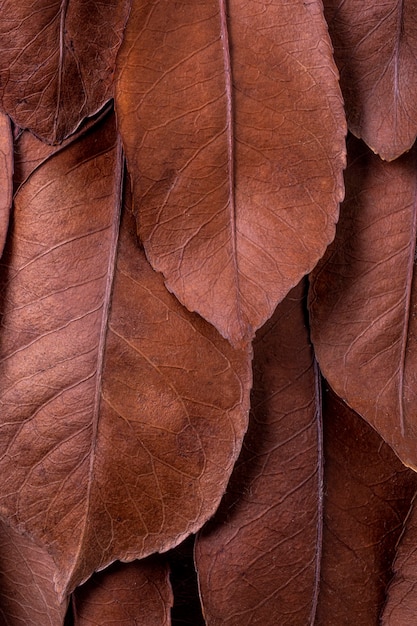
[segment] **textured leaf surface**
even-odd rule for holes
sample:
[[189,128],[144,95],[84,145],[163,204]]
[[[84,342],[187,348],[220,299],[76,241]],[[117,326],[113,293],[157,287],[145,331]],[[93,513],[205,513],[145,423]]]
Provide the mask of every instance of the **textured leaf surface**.
[[385,163],[354,139],[349,146],[351,156],[346,178],[347,196],[342,208],[335,241],[313,274],[310,305],[312,334],[318,360],[324,375],[340,397],[372,424],[395,450],[405,464],[417,470],[417,423],[416,419],[417,385],[417,361],[416,293],[414,277],[417,232],[417,167],[415,150],[392,163]]
[[62,626],[67,606],[67,602],[60,602],[53,584],[53,580],[56,569],[53,561],[46,551],[2,522],[0,526],[0,623],[4,626]]
[[386,587],[392,575],[392,562],[395,555],[396,545],[417,484],[417,475],[403,466],[391,449],[371,427],[332,393],[328,390],[323,397],[325,475],[323,545],[320,590],[316,626],[343,625],[369,626],[379,624],[379,616],[385,600]]
[[325,12],[335,50],[335,57],[340,71],[342,91],[345,98],[349,128],[355,135],[364,139],[368,145],[384,159],[393,160],[411,147],[417,136],[417,4],[412,0],[389,0],[382,2],[378,0],[324,0]]
[[117,562],[104,571],[94,574],[90,580],[75,591],[73,597],[74,626],[171,626],[170,609],[173,601],[167,564],[161,559],[153,556],[149,559],[127,563],[121,563]]
[[85,117],[98,111],[113,94],[112,88],[115,59],[121,40],[130,5],[130,0],[47,0],[0,0],[0,35],[1,45],[0,68],[0,101],[2,107],[21,128],[29,128],[39,136],[50,143],[59,142],[74,131]]
[[113,117],[39,167],[16,195],[13,230],[2,270],[2,329],[0,387],[1,412],[0,509],[49,548],[59,566],[58,589],[65,592],[114,560],[134,560],[157,550],[167,550],[199,527],[213,513],[223,493],[246,430],[251,375],[249,351],[235,351],[208,323],[185,310],[163,285],[162,278],[149,267],[126,217],[118,250],[121,159]]
[[387,595],[387,599],[381,621],[382,626],[407,626],[413,622],[417,613],[417,597],[416,592],[417,584],[417,557],[416,552],[417,530],[417,515],[415,502],[415,498],[406,521],[404,532],[399,542],[397,553],[393,568],[395,574],[388,588]]
[[9,219],[12,202],[13,182],[13,139],[9,116],[0,113],[0,258],[3,251],[9,223]]
[[184,0],[174,3],[134,0],[118,62],[116,109],[133,184],[140,234],[151,264],[165,275],[166,284],[189,309],[199,312],[235,344],[252,338],[255,330],[273,313],[277,303],[314,265],[334,236],[334,225],[338,215],[337,203],[341,199],[345,125],[341,97],[320,2],[304,3],[300,0],[263,2],[229,1],[217,0]]
[[305,324],[302,283],[279,305],[272,319],[258,332],[254,346],[254,383],[250,426],[225,499],[213,523],[199,535],[196,546],[196,560],[205,618],[208,625],[240,626],[258,623],[270,626],[289,624],[304,626],[314,619],[318,589],[318,572],[321,542],[321,422],[317,374]]

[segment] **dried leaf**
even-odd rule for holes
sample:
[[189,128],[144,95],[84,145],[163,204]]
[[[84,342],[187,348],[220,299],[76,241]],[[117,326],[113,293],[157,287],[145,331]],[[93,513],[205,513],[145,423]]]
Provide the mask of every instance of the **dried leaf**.
[[45,549],[39,547],[28,538],[21,535],[3,522],[0,522],[0,621],[3,626],[61,626],[66,612],[67,602],[60,602],[53,585],[55,566],[52,559]]
[[417,470],[417,424],[416,420],[417,382],[417,362],[416,293],[413,275],[415,262],[417,231],[417,176],[416,149],[392,163],[384,163],[356,140],[349,143],[350,161],[346,176],[347,196],[342,208],[335,242],[329,249],[323,260],[313,273],[310,304],[312,337],[319,363],[324,375],[335,390],[351,407],[369,421],[395,450],[405,464]]
[[107,0],[103,2],[91,0],[0,0],[0,38],[1,42],[0,73],[0,102],[2,107],[20,127],[30,129],[41,138],[51,143],[59,143],[76,129],[85,117],[95,113],[113,96],[113,74],[116,55],[120,44],[130,5],[130,0]]
[[13,182],[13,138],[9,116],[0,113],[0,257],[1,257],[6,239],[12,202]]
[[375,0],[324,0],[325,12],[335,50],[335,56],[340,72],[342,90],[345,99],[349,128],[357,137],[362,137],[370,147],[384,159],[392,160],[411,148],[416,138],[417,130],[417,4],[411,0],[402,1],[390,0],[382,2]]
[[397,542],[417,484],[417,475],[403,466],[390,448],[369,425],[337,398],[332,392],[323,393],[325,473],[323,547],[320,590],[316,626],[343,625],[369,626],[379,624],[379,615],[384,604],[386,587],[392,575],[391,568]]
[[417,609],[416,582],[417,563],[416,554],[417,523],[416,516],[415,498],[405,524],[404,532],[400,540],[395,561],[393,567],[395,574],[388,588],[387,595],[387,599],[381,621],[382,626],[408,626],[414,622]]
[[14,225],[2,273],[2,333],[0,371],[1,430],[0,479],[0,510],[49,549],[59,567],[56,586],[63,594],[116,559],[128,561],[174,546],[212,515],[224,491],[246,429],[250,381],[250,352],[232,350],[213,328],[196,315],[189,314],[166,289],[138,248],[129,212],[125,215],[118,248],[121,162],[113,117],[50,159],[33,173],[15,197]]
[[154,556],[149,559],[127,563],[121,563],[117,562],[102,572],[94,574],[90,580],[75,591],[73,597],[74,626],[130,626],[134,625],[147,626],[171,626],[170,609],[173,601],[167,564],[161,559]]
[[254,347],[254,384],[251,420],[247,436],[224,501],[213,523],[199,535],[196,546],[196,560],[205,618],[209,626],[253,624],[305,626],[314,619],[318,590],[318,576],[321,541],[321,430],[318,378],[306,327],[302,295],[304,290],[302,283],[280,304],[273,318],[258,332]]
[[277,304],[305,273],[311,270],[333,237],[343,186],[341,172],[344,162],[344,113],[321,4],[316,0],[306,3],[300,0],[253,3],[240,0],[231,0],[226,6],[225,0],[183,0],[174,3],[134,0],[119,56],[116,83],[116,109],[133,184],[140,234],[151,264],[165,275],[167,287],[191,310],[199,312],[235,344],[252,339],[254,332],[273,312]]

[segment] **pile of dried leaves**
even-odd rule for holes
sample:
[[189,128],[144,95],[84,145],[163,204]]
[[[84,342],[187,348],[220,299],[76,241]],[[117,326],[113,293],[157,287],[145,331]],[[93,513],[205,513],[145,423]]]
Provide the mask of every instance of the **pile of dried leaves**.
[[0,0],[0,235],[1,259],[0,400],[0,622],[5,625],[228,625],[410,626],[417,618],[417,511],[412,507],[417,484],[417,310],[415,272],[417,231],[417,78],[417,2],[327,0],[297,0]]

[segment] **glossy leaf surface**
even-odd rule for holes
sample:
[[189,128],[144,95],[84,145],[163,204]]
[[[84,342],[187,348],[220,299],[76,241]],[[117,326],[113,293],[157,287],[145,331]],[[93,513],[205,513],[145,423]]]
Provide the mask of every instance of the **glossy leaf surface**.
[[9,116],[0,113],[0,258],[3,251],[9,223],[9,219],[12,202],[13,182],[13,139]]
[[387,585],[392,576],[392,564],[396,551],[396,543],[399,537],[417,485],[417,475],[409,469],[404,467],[390,448],[370,426],[328,389],[323,395],[325,473],[323,545],[320,590],[316,626],[328,626],[332,624],[367,626],[378,624],[381,611],[384,604]]
[[45,549],[41,548],[25,537],[21,535],[1,521],[0,528],[0,623],[4,626],[62,626],[68,602],[60,602],[53,583],[56,570],[54,562]]
[[342,91],[345,99],[349,128],[357,136],[363,138],[368,145],[384,159],[393,160],[412,147],[417,133],[417,4],[412,0],[390,0],[382,2],[378,0],[324,0],[325,12],[335,50],[335,57],[340,71]]
[[1,511],[47,546],[59,566],[58,589],[64,593],[116,559],[131,560],[174,546],[212,515],[225,488],[246,429],[251,376],[249,351],[236,351],[198,316],[189,314],[165,288],[161,278],[151,269],[138,245],[127,211],[118,247],[121,162],[113,117],[39,167],[16,194],[13,231],[4,258],[2,274],[3,320],[0,399],[2,403],[0,475]]
[[96,574],[86,583],[77,589],[73,595],[74,626],[130,626],[134,625],[143,626],[171,626],[170,609],[173,601],[167,565],[161,558],[151,557],[145,560],[128,563],[121,563],[117,562],[105,570]]
[[223,0],[184,0],[174,3],[134,0],[118,62],[115,106],[132,179],[140,234],[152,266],[164,274],[167,286],[187,307],[200,313],[234,344],[249,341],[287,293],[313,267],[333,238],[343,184],[345,120],[336,72],[320,2],[292,1],[252,2],[232,0],[226,4]]
[[407,465],[417,469],[417,423],[416,419],[417,385],[417,364],[416,291],[414,277],[417,231],[417,166],[415,150],[392,163],[384,163],[355,139],[349,144],[350,160],[346,178],[347,196],[342,208],[335,241],[313,274],[310,302],[312,337],[319,363],[324,375],[339,396],[373,425]]
[[113,94],[113,75],[115,59],[121,40],[130,5],[130,0],[108,0],[101,2],[93,0],[0,0],[0,38],[1,44],[0,67],[0,105],[21,128],[29,128],[41,138],[51,143],[59,142],[76,130],[85,117],[96,113]]
[[199,534],[196,546],[196,560],[204,614],[209,626],[240,626],[259,623],[269,626],[289,624],[303,626],[312,622],[316,609],[321,542],[321,526],[322,476],[320,404],[318,378],[305,324],[303,293],[303,282],[279,305],[273,317],[257,335],[254,346],[254,383],[250,426],[224,501],[212,523]]

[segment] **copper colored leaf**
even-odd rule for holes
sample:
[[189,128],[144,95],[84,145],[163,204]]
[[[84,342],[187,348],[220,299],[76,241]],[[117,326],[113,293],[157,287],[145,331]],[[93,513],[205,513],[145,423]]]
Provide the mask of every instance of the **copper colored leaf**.
[[408,626],[414,623],[417,612],[417,597],[416,593],[417,573],[416,543],[417,539],[417,526],[415,498],[405,523],[404,533],[400,539],[396,557],[393,568],[395,574],[389,585],[387,592],[387,599],[381,621],[382,626]]
[[127,563],[115,563],[105,570],[96,574],[86,583],[75,590],[73,599],[74,626],[171,626],[170,609],[173,601],[168,568],[165,562],[161,558],[151,557],[149,559]]
[[319,363],[324,375],[335,390],[351,407],[371,423],[395,450],[405,464],[417,470],[417,364],[416,291],[414,277],[417,231],[417,166],[415,149],[395,162],[385,164],[356,139],[349,143],[350,163],[347,172],[347,196],[342,208],[335,241],[313,274],[310,304],[312,337]]
[[116,109],[133,184],[140,234],[151,264],[165,275],[167,287],[191,310],[197,311],[234,344],[251,339],[255,331],[273,312],[278,301],[314,266],[333,237],[342,191],[345,125],[341,97],[320,1],[292,1],[252,2],[233,0],[227,3],[223,0],[183,0],[174,3],[134,0],[118,62],[116,85]]
[[59,568],[56,580],[59,591],[66,592],[114,560],[133,560],[177,544],[213,514],[223,493],[246,428],[250,382],[250,352],[233,350],[207,322],[185,310],[164,286],[161,277],[151,269],[137,243],[129,212],[125,214],[118,247],[121,161],[113,116],[37,168],[16,195],[13,227],[1,274],[2,290],[2,323],[0,377],[0,433],[0,510],[49,549]]
[[1,45],[0,68],[0,105],[21,128],[29,128],[41,138],[51,143],[59,142],[74,131],[85,117],[96,113],[113,94],[113,75],[115,59],[120,43],[130,4],[130,0],[47,0],[0,0],[0,35]]
[[13,181],[13,140],[11,127],[9,117],[0,113],[0,258],[3,251],[8,228],[10,211],[12,203]]
[[65,617],[67,601],[60,602],[53,584],[56,569],[53,561],[46,550],[36,545],[28,538],[21,535],[4,523],[0,521],[0,622],[2,626],[61,626]]
[[411,147],[417,136],[417,4],[412,0],[390,0],[382,2],[378,0],[324,0],[325,12],[335,50],[335,57],[340,70],[342,91],[345,98],[349,128],[356,135],[363,138],[369,146],[383,158],[389,160],[395,159]]
[[321,500],[322,476],[320,404],[317,373],[306,327],[302,295],[304,290],[302,283],[279,305],[274,316],[257,335],[254,347],[254,380],[251,420],[247,436],[224,501],[213,523],[199,535],[196,546],[196,560],[205,618],[209,626],[240,626],[258,623],[269,626],[289,624],[303,626],[312,622],[316,610],[321,539]]
[[417,485],[417,477],[414,472],[404,467],[390,448],[371,427],[330,391],[323,394],[325,471],[323,547],[321,567],[321,580],[316,625],[369,626],[379,624],[378,618],[385,600],[386,587],[392,575],[391,567],[400,533]]

